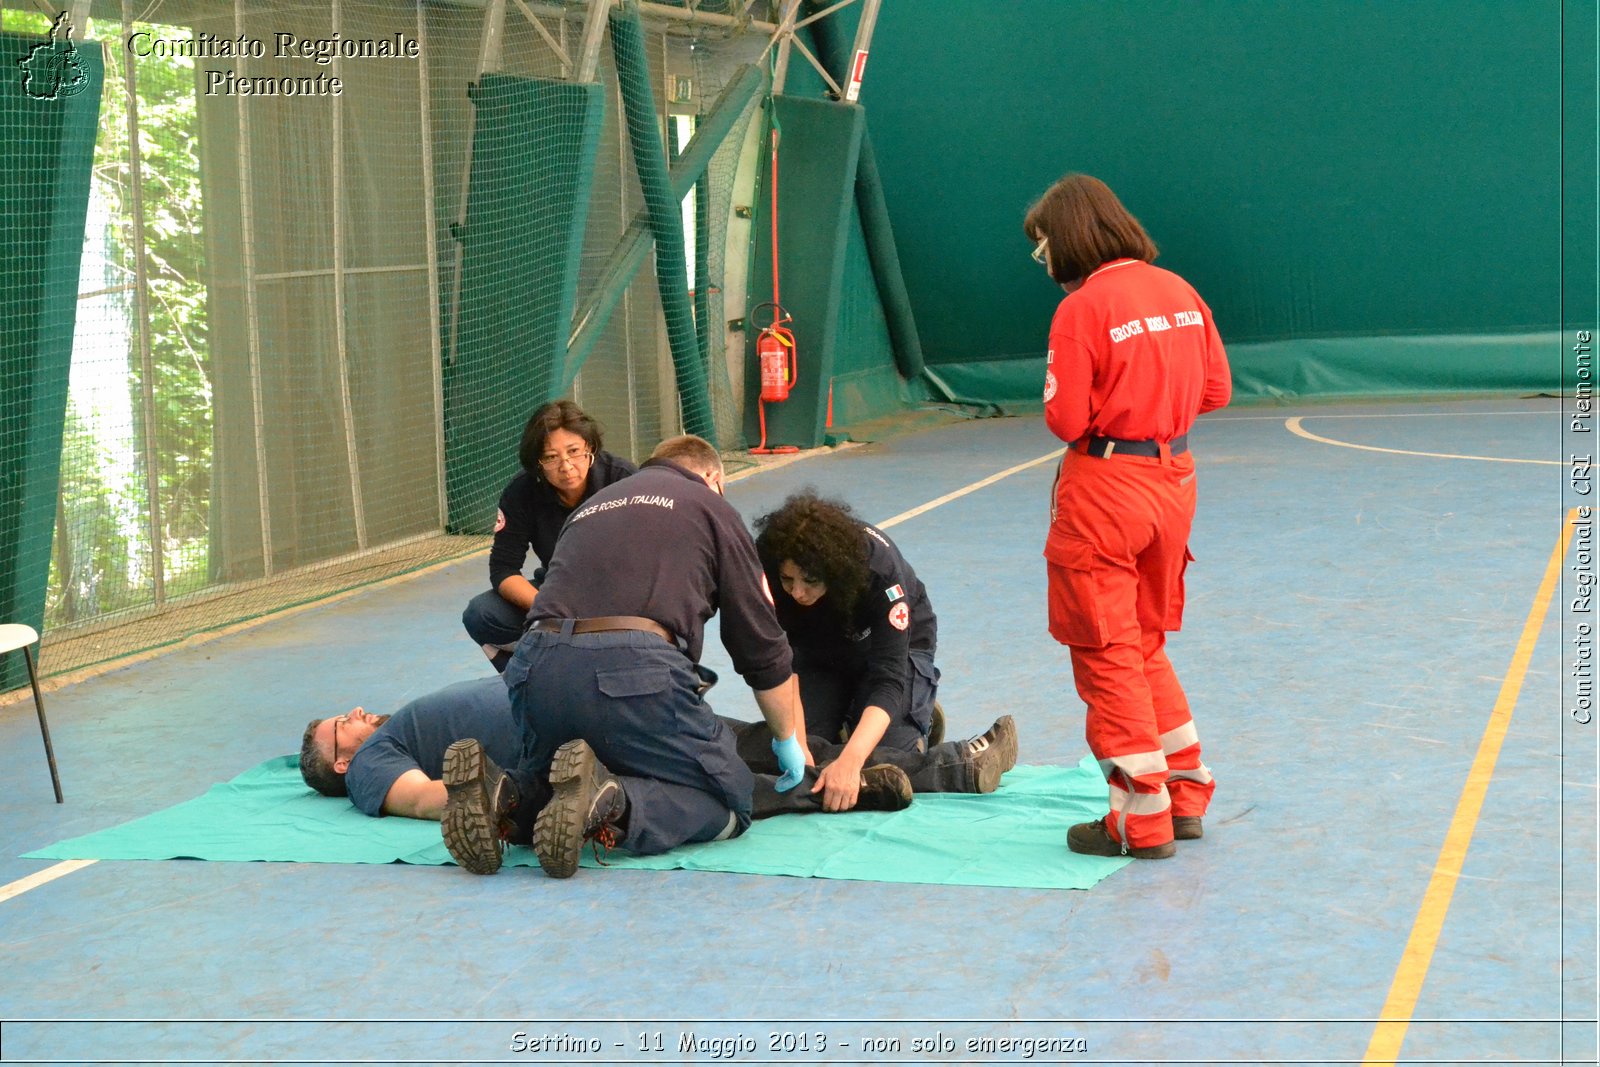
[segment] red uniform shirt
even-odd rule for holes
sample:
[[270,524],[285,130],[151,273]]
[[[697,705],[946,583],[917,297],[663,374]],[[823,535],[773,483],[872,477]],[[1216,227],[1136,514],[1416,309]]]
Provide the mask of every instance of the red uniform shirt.
[[1122,259],[1102,265],[1059,305],[1052,322],[1044,395],[1047,426],[1061,439],[1073,443],[1088,434],[1132,440],[1168,441],[1189,431],[1197,415],[1227,405],[1232,393],[1228,361],[1209,308],[1190,285],[1177,275],[1138,260]]

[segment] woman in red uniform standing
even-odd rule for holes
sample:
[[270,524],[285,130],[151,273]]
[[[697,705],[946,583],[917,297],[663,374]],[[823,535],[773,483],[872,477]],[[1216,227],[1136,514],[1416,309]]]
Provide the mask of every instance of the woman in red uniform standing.
[[1202,837],[1202,820],[1214,788],[1184,692],[1164,650],[1166,632],[1180,629],[1188,542],[1196,501],[1195,466],[1186,435],[1198,414],[1225,406],[1232,392],[1227,358],[1209,308],[1181,277],[1152,265],[1158,251],[1146,232],[1103,181],[1074,173],[1055,183],[1028,212],[1023,226],[1038,259],[1067,294],[1052,319],[1044,394],[1047,425],[1070,446],[1058,471],[1046,547],[1050,633],[1070,649],[1076,687],[1087,707],[1086,738],[1109,783],[1110,811],[1104,819],[1071,827],[1068,848],[1077,853],[1163,858],[1175,853],[1174,840]]

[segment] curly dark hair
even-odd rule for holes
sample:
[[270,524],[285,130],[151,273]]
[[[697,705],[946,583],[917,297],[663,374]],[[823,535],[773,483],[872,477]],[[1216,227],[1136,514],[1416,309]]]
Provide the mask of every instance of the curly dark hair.
[[846,619],[851,617],[870,580],[867,547],[861,521],[844,502],[820,497],[814,489],[807,488],[789,496],[778,509],[755,520],[757,550],[766,569],[775,573],[784,560],[792,560],[807,576],[821,580],[827,587],[827,597],[837,614]]
[[324,719],[315,719],[310,722],[303,735],[299,761],[299,768],[306,784],[324,796],[341,797],[348,795],[344,775],[334,769],[315,741],[315,732]]
[[568,400],[558,400],[543,405],[535,411],[526,424],[519,444],[518,457],[522,467],[537,479],[544,480],[539,461],[550,433],[559,429],[567,430],[583,438],[591,453],[599,454],[603,441],[602,430],[598,422],[588,415],[576,404]]

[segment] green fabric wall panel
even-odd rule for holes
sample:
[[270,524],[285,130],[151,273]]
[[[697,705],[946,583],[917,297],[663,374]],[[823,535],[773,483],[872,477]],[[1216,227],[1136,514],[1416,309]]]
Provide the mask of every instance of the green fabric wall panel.
[[[1292,401],[1337,397],[1395,397],[1420,394],[1531,393],[1548,389],[1563,356],[1561,334],[1555,330],[1520,334],[1411,337],[1327,338],[1228,345],[1234,384],[1234,404],[1260,400]],[[1043,356],[972,360],[939,364],[933,369],[961,400],[1027,407],[1040,406],[1044,371]]]
[[833,426],[842,427],[890,412],[904,406],[890,330],[878,289],[857,199],[846,234],[845,257],[841,287],[838,324],[831,377]]
[[[68,43],[42,44],[39,38],[0,33],[0,69],[7,71],[7,91],[0,94],[0,127],[6,131],[6,161],[0,169],[0,622],[23,623],[42,630],[49,576],[78,289],[103,72],[99,48],[79,48]],[[26,683],[26,668],[20,656],[7,656],[0,665],[0,691]],[[30,79],[26,93],[21,87],[23,61]]]
[[[1064,172],[1083,171],[1106,179],[1153,234],[1165,265],[1190,279],[1210,304],[1229,345],[1323,337],[1512,334],[1558,328],[1561,312],[1562,5],[1505,0],[1418,0],[1400,5],[1249,0],[1149,0],[1120,5],[1077,0],[1012,0],[978,7],[960,0],[883,4],[862,93],[924,352],[930,364],[1042,354],[1048,321],[1061,294],[1030,259],[1020,220],[1031,201]],[[1568,88],[1567,100],[1592,117],[1592,98]],[[1569,277],[1584,266],[1568,241]]]
[[1600,229],[1600,169],[1597,165],[1597,132],[1600,128],[1600,81],[1597,77],[1596,43],[1600,38],[1600,8],[1591,0],[1565,0],[1563,20],[1564,38],[1563,157],[1563,253],[1563,323],[1572,330],[1586,329],[1593,333],[1600,318],[1600,262],[1595,235]]
[[461,234],[464,252],[454,361],[445,366],[446,472],[451,532],[490,532],[500,491],[518,468],[516,450],[522,428],[534,408],[554,397],[562,377],[604,103],[602,86],[487,73],[470,92],[476,108],[466,224]]
[[[854,183],[864,125],[860,106],[779,96],[774,101],[781,130],[779,153],[779,264],[782,304],[793,315],[799,362],[797,382],[787,401],[766,405],[767,443],[813,447],[822,442],[828,378],[833,374],[848,240],[852,233],[860,235],[854,207]],[[755,223],[750,288],[752,305],[771,297],[771,177],[764,164]],[[757,406],[760,376],[754,341],[757,328],[772,321],[765,309],[752,318],[748,327],[746,435],[751,442],[760,439]]]

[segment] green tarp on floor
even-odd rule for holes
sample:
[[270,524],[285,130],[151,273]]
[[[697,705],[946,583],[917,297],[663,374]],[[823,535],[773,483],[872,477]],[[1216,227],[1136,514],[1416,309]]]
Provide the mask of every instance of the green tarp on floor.
[[[1073,855],[1064,846],[1067,827],[1105,812],[1105,784],[1092,758],[1072,768],[1019,766],[1005,775],[1001,789],[991,795],[919,795],[904,812],[791,815],[756,822],[740,839],[681,848],[661,856],[638,858],[616,850],[606,858],[609,868],[678,869],[912,883],[1087,890],[1128,860]],[[24,858],[118,860],[179,859],[443,865],[451,862],[436,824],[398,818],[371,819],[342,801],[311,793],[300,779],[294,755],[270,760],[188,802],[118,826],[28,853]],[[506,855],[510,866],[537,866],[531,850],[512,847]],[[595,865],[586,851],[584,866]]]

